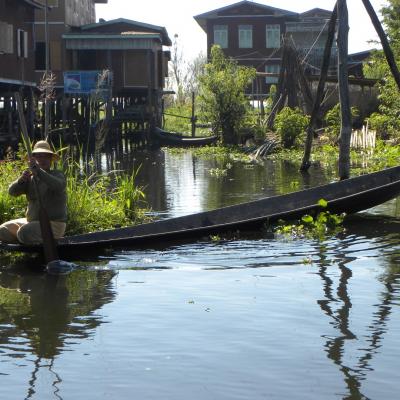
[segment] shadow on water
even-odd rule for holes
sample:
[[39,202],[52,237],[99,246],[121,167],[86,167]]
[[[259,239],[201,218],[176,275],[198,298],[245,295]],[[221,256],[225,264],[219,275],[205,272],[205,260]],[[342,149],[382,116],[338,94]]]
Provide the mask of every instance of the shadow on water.
[[23,265],[16,264],[13,268],[9,268],[0,272],[0,352],[8,358],[8,362],[16,364],[25,363],[33,356],[31,376],[28,385],[28,392],[26,398],[32,398],[35,393],[35,387],[39,372],[48,371],[54,392],[54,396],[58,399],[58,386],[62,381],[62,376],[54,370],[53,365],[55,358],[67,348],[70,341],[82,340],[87,339],[102,322],[101,318],[95,315],[95,311],[114,299],[115,294],[112,288],[112,279],[116,272],[109,271],[77,271],[67,276],[61,277],[53,276],[43,273],[35,272]]

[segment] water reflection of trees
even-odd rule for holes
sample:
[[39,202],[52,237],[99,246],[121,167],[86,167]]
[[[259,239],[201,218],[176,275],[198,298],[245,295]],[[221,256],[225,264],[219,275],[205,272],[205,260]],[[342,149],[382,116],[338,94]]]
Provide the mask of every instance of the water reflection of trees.
[[348,245],[343,241],[343,247],[335,254],[339,261],[338,265],[339,279],[337,284],[330,278],[328,268],[330,262],[326,256],[327,248],[320,246],[320,259],[319,274],[323,282],[324,299],[318,301],[320,308],[331,320],[331,324],[340,334],[335,337],[326,337],[325,349],[328,357],[337,365],[342,373],[348,393],[342,396],[345,400],[369,399],[362,392],[361,382],[366,378],[367,372],[372,370],[371,361],[381,345],[384,335],[387,331],[387,325],[392,309],[392,304],[398,295],[400,278],[398,259],[388,256],[389,266],[381,277],[384,288],[380,295],[379,304],[374,305],[373,320],[367,327],[367,341],[368,345],[358,350],[360,354],[352,366],[347,365],[345,360],[346,350],[346,345],[351,340],[357,339],[356,335],[352,332],[349,319],[352,304],[348,289],[352,275],[352,271],[347,265],[356,259],[356,257],[349,257],[346,248],[351,245],[351,240]]
[[[62,379],[53,369],[53,361],[58,354],[62,353],[68,339],[84,339],[90,336],[96,327],[102,323],[101,317],[96,317],[93,312],[113,300],[115,295],[112,289],[112,284],[111,280],[115,273],[111,271],[77,271],[65,277],[56,277],[43,274],[33,273],[25,270],[20,273],[11,270],[0,272],[0,346],[4,357],[27,359],[26,352],[34,353],[35,358],[28,390],[28,399],[35,393],[35,381],[40,368],[46,368],[51,374],[53,380],[54,394],[58,391],[57,384]],[[22,338],[26,339],[27,343],[23,350],[14,344]]]

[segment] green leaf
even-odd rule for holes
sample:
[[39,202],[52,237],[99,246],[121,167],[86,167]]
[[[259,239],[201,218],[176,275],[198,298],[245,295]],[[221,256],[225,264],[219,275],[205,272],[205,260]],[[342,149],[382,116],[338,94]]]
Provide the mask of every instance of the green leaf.
[[307,224],[312,224],[314,221],[313,217],[309,215],[305,215],[302,217],[302,221]]
[[322,208],[327,208],[328,204],[328,202],[326,200],[322,199],[321,198],[318,202],[318,205]]

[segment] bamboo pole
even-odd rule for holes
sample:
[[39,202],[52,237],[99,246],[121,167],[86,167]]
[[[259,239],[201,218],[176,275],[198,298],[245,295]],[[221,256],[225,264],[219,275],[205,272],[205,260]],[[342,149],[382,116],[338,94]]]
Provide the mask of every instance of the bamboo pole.
[[286,84],[286,78],[287,72],[286,70],[288,54],[286,42],[283,43],[282,58],[280,66],[280,71],[277,86],[277,88],[271,109],[270,115],[268,116],[267,125],[268,129],[272,129],[273,127],[276,114],[280,111],[283,105],[286,100],[287,92],[284,87]]
[[[52,230],[50,221],[46,211],[44,208],[42,199],[38,187],[39,183],[37,181],[35,177],[33,177],[33,181],[36,194],[39,206],[39,220],[40,226],[43,242],[43,250],[46,262],[47,263],[59,259],[58,254],[56,242],[54,238]],[[20,122],[21,130],[26,148],[27,153],[29,158],[32,158],[32,153],[30,145],[30,140],[23,111],[23,104],[19,93],[15,92],[15,97],[17,104],[19,118]]]
[[349,29],[348,22],[348,12],[346,0],[337,0],[337,10],[339,22],[337,44],[338,42],[338,72],[339,92],[341,116],[340,143],[339,144],[339,177],[341,180],[346,179],[350,176],[350,141],[352,128],[351,125],[351,114],[349,97],[348,78],[348,33]]
[[192,92],[192,101],[191,118],[191,133],[192,137],[194,137],[196,132],[196,124],[195,107],[195,92]]
[[314,130],[321,104],[323,99],[325,86],[330,62],[331,51],[335,34],[337,17],[337,3],[336,3],[330,18],[328,29],[328,34],[325,46],[319,81],[311,115],[307,130],[307,134],[303,158],[300,170],[303,171],[307,171],[310,166],[310,160],[312,145],[314,134]]
[[390,47],[389,42],[380,22],[369,0],[362,0],[365,7],[370,17],[374,27],[380,39],[384,52],[386,58],[391,71],[398,87],[400,90],[400,75],[399,70],[397,66],[393,52]]

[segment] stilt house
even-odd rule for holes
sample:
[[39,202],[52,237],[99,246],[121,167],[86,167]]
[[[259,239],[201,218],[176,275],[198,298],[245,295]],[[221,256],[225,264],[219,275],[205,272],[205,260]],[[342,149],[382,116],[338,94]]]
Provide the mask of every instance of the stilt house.
[[16,138],[17,132],[13,119],[16,114],[15,107],[13,100],[13,93],[16,91],[23,91],[30,96],[32,91],[36,86],[34,70],[34,36],[33,23],[35,10],[43,8],[39,1],[29,0],[0,0],[0,143],[9,141],[11,137]]
[[171,46],[171,41],[164,27],[149,24],[120,18],[115,20],[101,22],[81,26],[80,28],[63,35],[65,45],[69,62],[68,69],[81,71],[90,70],[108,70],[112,72],[113,81],[112,86],[113,97],[119,102],[119,111],[127,112],[127,106],[132,112],[132,117],[140,108],[142,115],[147,115],[146,119],[155,117],[154,125],[159,123],[161,118],[161,102],[165,83],[165,79],[168,75],[168,62],[170,58],[170,52],[162,49],[166,46]]
[[[251,1],[244,0],[224,7],[195,16],[195,19],[207,35],[207,47],[209,55],[213,43],[220,45],[226,55],[243,65],[255,67],[258,72],[268,73],[258,89],[263,93],[267,93],[270,85],[277,83],[282,59],[282,39],[285,35],[289,36],[294,45],[306,63],[306,68],[309,73],[318,73],[321,63],[328,30],[328,22],[331,15],[330,11],[316,8],[303,13],[298,13],[261,4]],[[331,73],[335,72],[337,59],[337,49],[335,44],[332,50]]]

